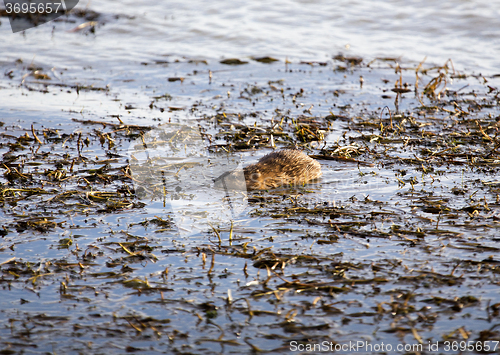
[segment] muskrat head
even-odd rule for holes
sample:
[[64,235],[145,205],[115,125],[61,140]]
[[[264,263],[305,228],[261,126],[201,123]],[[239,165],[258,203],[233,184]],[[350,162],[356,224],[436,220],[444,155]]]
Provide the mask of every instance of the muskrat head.
[[260,187],[263,183],[262,179],[262,175],[259,170],[256,169],[252,167],[249,167],[244,169],[245,181],[246,181],[247,189],[252,190],[256,189],[260,189],[262,187]]

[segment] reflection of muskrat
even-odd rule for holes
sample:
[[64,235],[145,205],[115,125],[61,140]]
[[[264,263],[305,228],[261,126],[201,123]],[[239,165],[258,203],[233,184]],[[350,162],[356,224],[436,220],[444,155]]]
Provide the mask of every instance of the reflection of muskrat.
[[262,158],[256,163],[248,166],[243,169],[247,190],[268,189],[286,185],[301,185],[318,178],[322,175],[320,163],[298,150],[285,149],[280,151],[274,152],[267,155]]

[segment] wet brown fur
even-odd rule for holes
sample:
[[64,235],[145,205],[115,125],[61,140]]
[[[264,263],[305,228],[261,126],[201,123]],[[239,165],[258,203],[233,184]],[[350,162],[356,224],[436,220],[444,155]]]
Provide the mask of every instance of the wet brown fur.
[[244,168],[244,174],[247,187],[248,190],[268,189],[286,185],[302,185],[318,178],[322,175],[320,163],[298,150],[287,149],[268,154],[262,158],[256,163]]

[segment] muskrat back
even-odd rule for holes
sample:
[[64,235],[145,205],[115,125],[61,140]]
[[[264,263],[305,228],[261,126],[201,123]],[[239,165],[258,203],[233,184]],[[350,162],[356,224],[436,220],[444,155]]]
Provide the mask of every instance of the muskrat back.
[[320,164],[315,160],[311,158],[301,151],[289,149],[286,149],[271,153],[263,157],[256,163],[248,166],[243,169],[247,188],[249,190],[274,188],[286,185],[302,185],[312,180],[319,178],[322,174]]

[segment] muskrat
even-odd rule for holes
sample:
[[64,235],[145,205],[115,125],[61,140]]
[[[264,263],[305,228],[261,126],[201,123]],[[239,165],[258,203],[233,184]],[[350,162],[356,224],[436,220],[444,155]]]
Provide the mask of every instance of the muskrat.
[[301,151],[289,149],[285,149],[279,151],[273,152],[263,157],[256,163],[248,166],[243,169],[247,190],[255,190],[275,188],[280,186],[291,185],[302,185],[312,180],[319,178],[322,174],[320,164],[315,160],[311,158]]

